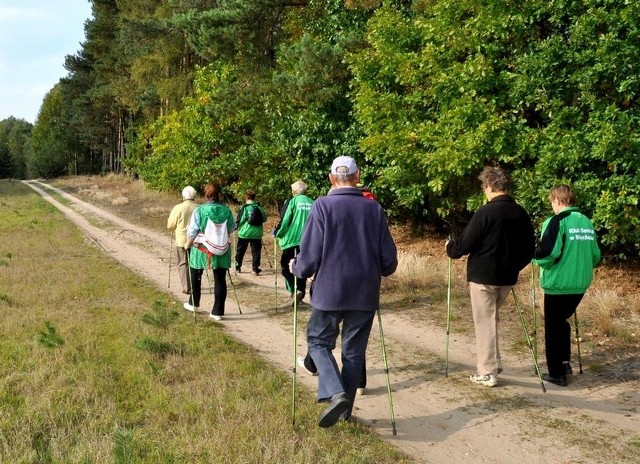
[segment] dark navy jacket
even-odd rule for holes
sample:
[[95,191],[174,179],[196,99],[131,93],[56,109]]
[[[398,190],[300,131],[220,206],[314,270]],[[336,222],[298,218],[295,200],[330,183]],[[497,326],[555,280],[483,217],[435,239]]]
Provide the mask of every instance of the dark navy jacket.
[[456,259],[468,254],[467,273],[467,281],[476,283],[489,285],[508,286],[516,284],[519,272],[532,260],[535,246],[535,239],[534,230],[529,217],[525,210],[513,200],[511,196],[505,194],[497,196],[476,211],[468,225],[457,239],[450,241],[447,247],[447,253],[449,257]]
[[328,311],[357,310],[374,311],[378,310],[381,276],[391,275],[397,268],[397,250],[389,230],[386,217],[381,206],[375,201],[365,198],[358,188],[345,187],[331,190],[327,196],[319,198],[314,202],[300,245],[300,252],[297,256],[292,272],[299,277],[307,278],[315,275],[312,285],[311,305],[315,310]]

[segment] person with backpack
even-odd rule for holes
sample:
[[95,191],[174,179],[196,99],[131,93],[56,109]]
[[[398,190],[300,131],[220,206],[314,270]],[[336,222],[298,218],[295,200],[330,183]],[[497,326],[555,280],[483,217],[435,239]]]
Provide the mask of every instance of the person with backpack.
[[186,242],[186,232],[192,213],[198,205],[194,200],[196,196],[196,190],[191,186],[186,186],[182,191],[182,202],[174,206],[170,213],[167,223],[167,228],[175,231],[175,243],[177,259],[177,267],[183,294],[190,294],[190,287],[188,274],[189,270],[187,259],[187,255],[184,246]]
[[[274,235],[279,241],[280,248],[282,249],[281,263],[281,272],[285,280],[285,285],[292,299],[292,306],[294,302],[300,303],[306,294],[306,279],[294,276],[289,269],[289,263],[300,251],[300,243],[303,232],[309,217],[313,200],[305,195],[308,186],[302,181],[297,181],[291,185],[292,198],[286,201],[281,210],[281,218],[274,231]],[[294,284],[297,284],[297,294],[294,296]]]
[[544,299],[545,351],[549,373],[542,376],[544,380],[562,387],[567,386],[567,375],[573,372],[570,364],[571,346],[571,328],[568,320],[575,312],[586,291],[592,282],[593,270],[601,258],[601,254],[593,224],[575,205],[576,197],[570,186],[561,184],[553,188],[548,196],[554,215],[543,222],[540,242],[536,248],[533,262],[540,267],[540,284],[543,290]]
[[189,302],[184,304],[184,308],[189,311],[198,311],[201,295],[201,283],[203,271],[211,267],[214,278],[214,302],[209,318],[218,321],[222,320],[225,310],[225,302],[227,294],[226,274],[231,265],[231,251],[229,235],[235,230],[235,224],[232,212],[227,206],[219,202],[220,186],[213,184],[207,184],[204,188],[204,194],[206,201],[195,209],[191,217],[187,232],[187,240],[184,248],[188,251],[191,283],[191,293]]
[[251,246],[252,256],[252,274],[258,276],[261,271],[260,267],[262,246],[263,224],[267,219],[267,214],[263,207],[255,201],[256,193],[252,190],[245,191],[245,203],[238,212],[236,220],[236,225],[238,232],[237,248],[235,259],[235,270],[240,273],[244,256],[249,245]]

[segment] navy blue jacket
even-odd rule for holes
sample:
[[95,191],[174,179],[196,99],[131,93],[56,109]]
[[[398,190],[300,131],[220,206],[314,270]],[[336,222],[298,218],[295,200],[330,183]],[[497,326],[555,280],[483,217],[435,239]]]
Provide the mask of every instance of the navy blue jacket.
[[467,271],[467,281],[480,284],[503,286],[515,285],[520,271],[532,260],[535,247],[535,233],[530,218],[524,209],[513,200],[511,196],[505,194],[497,196],[476,211],[468,225],[457,239],[450,241],[447,247],[447,253],[449,257],[456,259],[468,254]]
[[359,310],[372,311],[378,310],[381,277],[391,275],[397,268],[397,250],[389,230],[386,217],[382,208],[377,202],[364,197],[359,189],[350,187],[332,189],[327,196],[319,198],[314,202],[300,245],[300,252],[297,256],[293,269],[295,275],[302,278],[308,278],[316,274],[312,284],[311,306],[316,310],[327,311]]

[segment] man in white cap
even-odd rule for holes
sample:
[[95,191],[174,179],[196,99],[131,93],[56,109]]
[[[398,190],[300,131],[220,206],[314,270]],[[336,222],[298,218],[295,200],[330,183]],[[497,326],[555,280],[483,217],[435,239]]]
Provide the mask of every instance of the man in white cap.
[[[317,421],[320,427],[330,427],[340,419],[350,417],[364,362],[365,353],[374,317],[379,307],[381,277],[391,275],[397,268],[397,250],[389,230],[385,214],[379,203],[365,198],[356,186],[360,177],[355,159],[342,155],[333,161],[329,177],[332,187],[327,196],[319,198],[314,202],[300,245],[300,252],[290,265],[294,275],[303,278],[314,277],[311,299],[312,312],[307,327],[308,352],[318,370],[318,402],[329,402]],[[342,334],[342,370],[339,370],[333,353],[340,330]]]
[[190,294],[190,288],[188,275],[189,269],[187,265],[187,255],[184,246],[187,239],[186,234],[191,216],[197,205],[195,201],[196,191],[193,187],[187,186],[182,191],[182,202],[173,207],[167,222],[167,228],[175,231],[175,242],[177,258],[177,266],[182,288],[183,294]]

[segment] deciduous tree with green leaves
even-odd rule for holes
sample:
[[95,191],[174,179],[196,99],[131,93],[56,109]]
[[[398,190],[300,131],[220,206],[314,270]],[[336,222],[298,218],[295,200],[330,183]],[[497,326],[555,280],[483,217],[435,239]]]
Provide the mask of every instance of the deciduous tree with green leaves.
[[637,202],[640,177],[632,162],[638,151],[638,125],[639,63],[632,58],[640,46],[639,18],[630,2],[597,0],[534,1],[517,3],[492,0],[443,1],[413,3],[410,8],[398,8],[391,2],[378,10],[369,23],[367,37],[369,46],[350,55],[356,113],[365,133],[360,143],[368,160],[376,165],[386,201],[394,203],[394,213],[404,218],[415,212],[426,218],[458,219],[479,205],[475,177],[484,164],[499,163],[511,170],[516,184],[515,195],[538,219],[550,213],[545,195],[556,182],[570,182],[577,187],[582,208],[593,217],[604,245],[623,254],[636,253],[640,232]]

